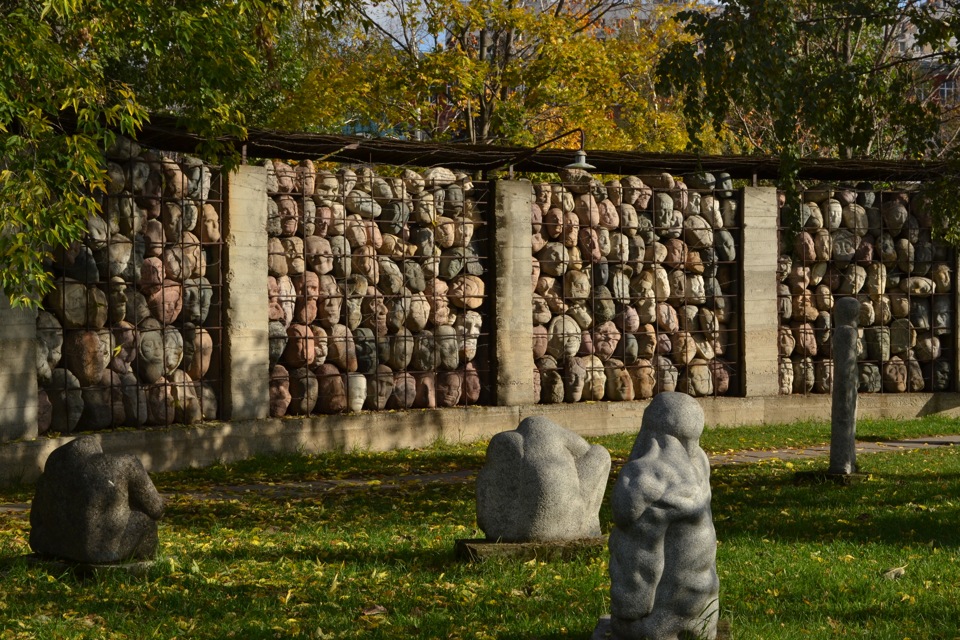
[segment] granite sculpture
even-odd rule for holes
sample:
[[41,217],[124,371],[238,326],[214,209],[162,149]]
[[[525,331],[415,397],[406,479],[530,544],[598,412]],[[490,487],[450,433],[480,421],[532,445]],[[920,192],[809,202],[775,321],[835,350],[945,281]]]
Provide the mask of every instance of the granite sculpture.
[[158,546],[157,521],[163,516],[164,503],[138,458],[132,455],[114,455],[104,453],[97,438],[87,436],[75,439],[52,452],[38,481],[30,516],[30,546],[38,556],[91,564],[114,563],[153,558]]
[[503,432],[493,437],[488,445],[486,462],[477,479],[477,522],[488,540],[506,542],[538,542],[581,539],[600,535],[599,511],[611,463],[608,451],[599,445],[591,445],[578,435],[562,427],[545,417],[539,416],[523,419],[516,430]]
[[665,392],[656,396],[644,413],[641,429],[629,458],[616,482],[612,497],[614,527],[610,535],[611,615],[608,622],[602,618],[594,637],[609,628],[612,638],[623,640],[677,640],[681,638],[715,639],[719,608],[718,604],[719,582],[716,571],[716,537],[712,517],[709,461],[698,443],[704,424],[703,410],[695,400],[685,393]]

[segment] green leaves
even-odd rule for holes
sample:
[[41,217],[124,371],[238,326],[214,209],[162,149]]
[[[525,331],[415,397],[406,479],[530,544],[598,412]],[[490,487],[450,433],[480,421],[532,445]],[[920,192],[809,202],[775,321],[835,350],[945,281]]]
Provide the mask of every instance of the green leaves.
[[[892,0],[869,0],[765,2],[761,0],[725,0],[720,10],[706,8],[677,15],[694,42],[672,44],[658,66],[661,89],[681,94],[693,146],[698,147],[697,131],[706,123],[730,127],[754,152],[781,155],[782,164],[781,187],[794,190],[798,158],[814,156],[850,158],[917,158],[931,155],[931,141],[941,138],[941,106],[932,98],[931,86],[936,87],[937,66],[921,62],[937,52],[942,63],[954,60],[954,48],[949,39],[956,34],[957,6]],[[902,32],[912,27],[925,50],[898,47]]]
[[222,2],[188,4],[157,0],[132,3],[115,0],[48,0],[38,3],[16,3],[0,23],[0,165],[0,280],[13,305],[36,305],[53,286],[45,264],[54,252],[81,240],[89,214],[99,212],[98,196],[104,189],[103,149],[109,148],[118,132],[134,138],[151,112],[176,114],[182,123],[203,138],[198,153],[228,166],[238,158],[234,150],[214,141],[224,135],[244,136],[247,117],[263,118],[255,106],[269,65],[264,63],[278,35],[277,26],[295,3],[272,0],[226,0]]

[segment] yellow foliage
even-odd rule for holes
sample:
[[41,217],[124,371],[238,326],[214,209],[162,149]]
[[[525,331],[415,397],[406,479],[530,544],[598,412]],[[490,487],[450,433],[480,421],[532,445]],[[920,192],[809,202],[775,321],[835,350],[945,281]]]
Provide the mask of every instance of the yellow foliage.
[[[309,69],[302,84],[275,116],[274,127],[332,132],[367,132],[416,139],[450,140],[532,146],[575,128],[584,130],[587,148],[674,153],[686,148],[688,139],[678,103],[655,92],[655,67],[664,48],[683,37],[679,25],[668,18],[686,6],[674,3],[642,2],[632,15],[621,11],[617,20],[599,17],[594,3],[535,3],[524,0],[407,0],[386,6],[375,3],[362,10],[376,25],[368,30],[357,29],[319,38],[305,55]],[[555,146],[573,146],[580,142],[574,135],[558,140]],[[720,148],[719,139],[705,135],[711,147]]]

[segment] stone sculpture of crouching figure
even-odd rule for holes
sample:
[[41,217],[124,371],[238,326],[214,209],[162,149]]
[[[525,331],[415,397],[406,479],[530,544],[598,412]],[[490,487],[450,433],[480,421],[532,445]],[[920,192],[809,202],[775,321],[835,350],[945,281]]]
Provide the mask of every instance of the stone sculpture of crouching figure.
[[158,545],[157,522],[163,515],[164,502],[138,458],[132,455],[105,455],[97,439],[90,437],[80,437],[58,448],[48,456],[44,471],[38,480],[30,516],[31,527],[30,546],[39,556],[92,564],[114,563],[153,558]]
[[591,445],[578,435],[543,417],[531,417],[523,420],[516,430],[499,433],[492,438],[488,447],[486,461],[477,478],[477,522],[488,540],[506,542],[544,542],[587,538],[600,536],[599,512],[611,464],[609,452],[599,445]]
[[716,536],[712,518],[709,460],[698,444],[704,421],[703,410],[693,398],[683,393],[666,392],[656,396],[644,413],[641,429],[629,458],[616,482],[612,498],[614,528],[609,537],[611,589],[611,628],[613,637],[623,640],[675,640],[716,637],[719,583],[716,571]]

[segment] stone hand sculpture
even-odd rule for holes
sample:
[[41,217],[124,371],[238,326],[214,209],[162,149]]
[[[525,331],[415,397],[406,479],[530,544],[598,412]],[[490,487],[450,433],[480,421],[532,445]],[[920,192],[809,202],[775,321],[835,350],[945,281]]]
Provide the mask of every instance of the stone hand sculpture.
[[86,563],[113,563],[154,557],[158,544],[157,522],[163,515],[164,503],[138,458],[132,455],[112,455],[103,453],[98,440],[92,437],[80,437],[58,448],[47,459],[44,471],[38,480],[30,517],[31,526],[30,546],[38,555]]
[[714,639],[716,635],[719,583],[716,571],[716,538],[712,517],[708,458],[698,444],[704,421],[703,410],[694,399],[684,393],[666,392],[656,396],[644,413],[641,429],[629,458],[616,482],[612,498],[614,528],[610,533],[611,621],[612,637],[623,640],[675,640],[688,637]]
[[486,463],[479,473],[477,481],[477,519],[488,540],[515,542],[569,540],[600,536],[599,510],[611,464],[609,452],[599,445],[591,445],[578,435],[561,427],[545,417],[531,417],[523,420],[516,430],[500,433],[492,438],[487,450]]

